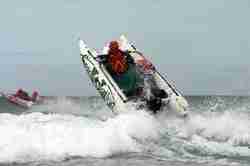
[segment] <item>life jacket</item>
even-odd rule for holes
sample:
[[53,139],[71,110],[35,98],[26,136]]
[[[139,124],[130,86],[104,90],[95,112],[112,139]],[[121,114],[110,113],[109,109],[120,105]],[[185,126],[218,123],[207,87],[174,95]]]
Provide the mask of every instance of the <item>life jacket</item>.
[[108,62],[111,66],[112,70],[115,74],[121,74],[127,71],[128,67],[127,61],[125,56],[124,56],[122,51],[118,49],[113,49],[115,50],[109,50],[109,55]]

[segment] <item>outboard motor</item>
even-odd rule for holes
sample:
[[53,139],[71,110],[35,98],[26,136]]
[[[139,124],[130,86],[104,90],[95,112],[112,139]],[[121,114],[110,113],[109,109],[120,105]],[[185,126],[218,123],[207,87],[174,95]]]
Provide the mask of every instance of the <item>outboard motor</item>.
[[164,90],[160,89],[153,89],[152,92],[152,97],[150,97],[150,98],[146,103],[148,108],[154,112],[152,113],[156,113],[161,109],[162,105],[162,100],[163,98],[167,98],[168,96],[168,95]]
[[162,102],[160,98],[156,97],[154,98],[149,99],[151,100],[147,100],[146,104],[149,110],[150,110],[154,113],[157,113],[160,109],[162,105]]
[[168,94],[162,89],[153,89],[152,92],[154,96],[162,99],[163,98],[167,98],[168,96]]

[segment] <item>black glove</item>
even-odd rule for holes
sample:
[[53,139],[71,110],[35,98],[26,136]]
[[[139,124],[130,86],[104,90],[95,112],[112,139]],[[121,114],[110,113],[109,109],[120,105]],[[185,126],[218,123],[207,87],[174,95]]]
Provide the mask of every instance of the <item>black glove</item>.
[[106,54],[102,54],[104,55],[99,55],[96,57],[96,61],[98,61],[100,63],[106,63],[108,58],[107,59],[108,55]]

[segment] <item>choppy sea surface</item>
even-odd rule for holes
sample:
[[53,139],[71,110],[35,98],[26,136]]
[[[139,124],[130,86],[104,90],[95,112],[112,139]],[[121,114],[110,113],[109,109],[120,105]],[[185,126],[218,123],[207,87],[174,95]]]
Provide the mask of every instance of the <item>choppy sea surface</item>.
[[122,166],[133,165],[140,166],[153,165],[180,166],[184,165],[197,166],[227,166],[250,165],[250,97],[232,96],[187,96],[191,111],[190,118],[185,120],[179,117],[169,116],[164,113],[154,116],[142,111],[136,111],[130,110],[126,113],[114,116],[104,103],[100,97],[47,97],[44,103],[34,106],[28,110],[20,108],[7,102],[4,98],[0,98],[0,165],[53,165],[73,166],[77,165],[100,166]]

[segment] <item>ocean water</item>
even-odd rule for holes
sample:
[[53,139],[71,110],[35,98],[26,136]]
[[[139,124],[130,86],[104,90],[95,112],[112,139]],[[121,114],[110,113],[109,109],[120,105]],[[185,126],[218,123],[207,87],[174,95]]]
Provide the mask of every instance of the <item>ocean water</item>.
[[174,116],[169,116],[163,113],[157,116],[153,116],[143,111],[139,111],[128,110],[128,113],[115,116],[112,113],[105,105],[101,98],[97,97],[83,97],[79,98],[65,97],[61,97],[47,98],[43,104],[37,105],[28,110],[17,107],[9,103],[0,97],[0,165],[53,165],[73,166],[77,165],[100,166],[122,166],[133,165],[140,166],[153,165],[180,166],[184,165],[197,166],[227,166],[250,165],[250,97],[228,96],[187,96],[191,111],[190,118],[185,120]]

